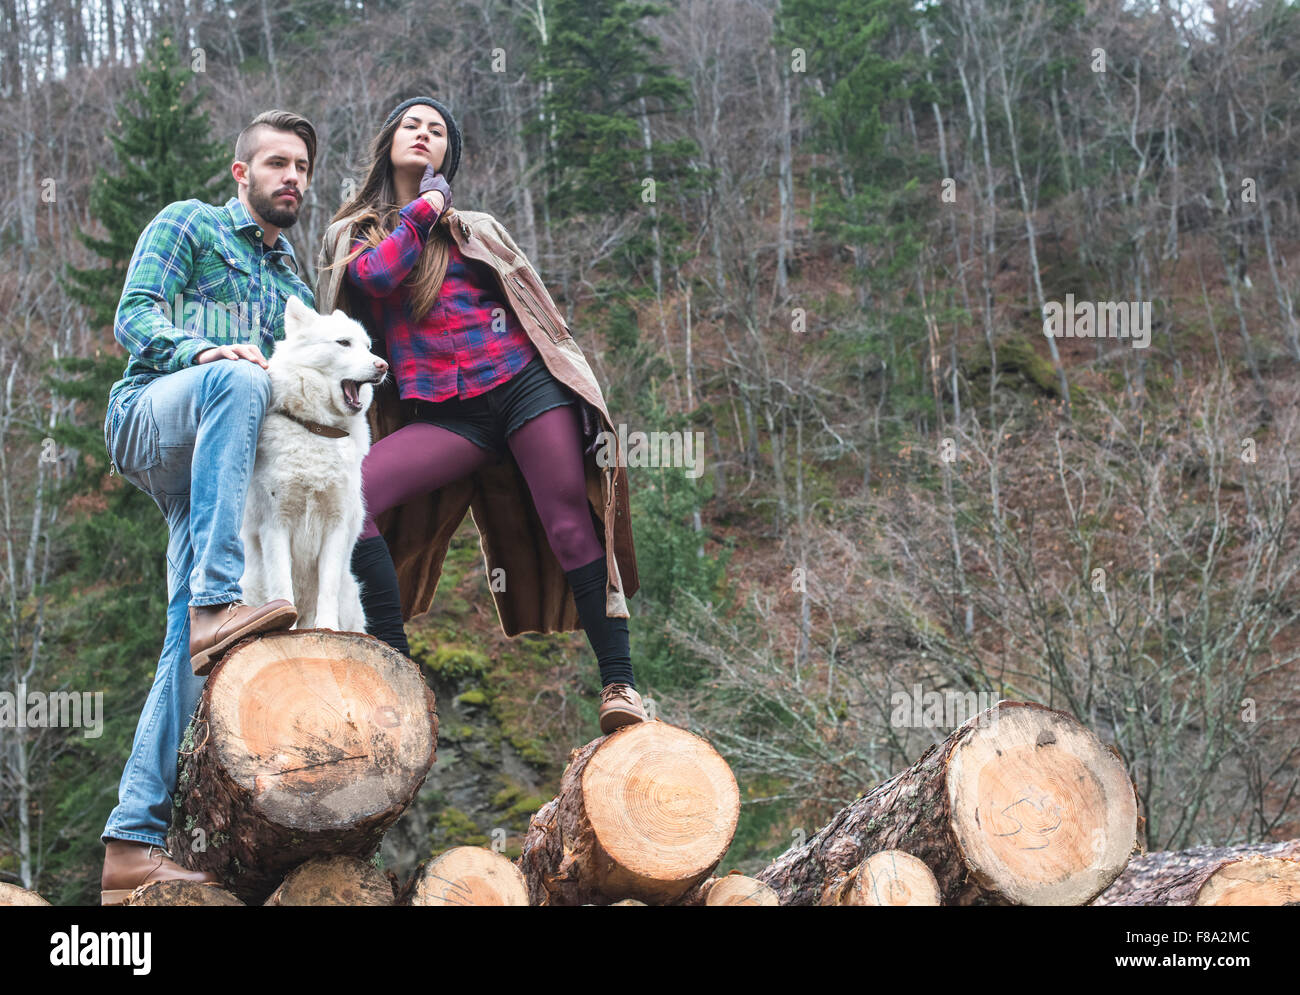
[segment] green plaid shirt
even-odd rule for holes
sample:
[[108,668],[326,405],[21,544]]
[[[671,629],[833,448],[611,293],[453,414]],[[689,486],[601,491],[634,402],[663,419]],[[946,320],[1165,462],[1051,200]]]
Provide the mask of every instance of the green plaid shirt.
[[123,378],[114,384],[108,397],[110,409],[120,392],[144,385],[156,377],[191,366],[200,352],[221,345],[254,342],[269,359],[276,341],[284,339],[284,304],[292,294],[314,308],[313,292],[297,274],[298,264],[289,241],[280,233],[273,248],[266,248],[261,227],[241,201],[233,197],[220,208],[197,200],[174,202],[163,209],[140,235],[129,266],[114,325],[115,338],[131,353]]

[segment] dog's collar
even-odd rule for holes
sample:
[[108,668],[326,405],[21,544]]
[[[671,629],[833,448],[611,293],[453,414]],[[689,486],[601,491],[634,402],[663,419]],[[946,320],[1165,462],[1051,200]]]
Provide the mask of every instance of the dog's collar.
[[349,435],[346,430],[301,418],[287,411],[278,410],[274,412],[298,423],[314,434],[330,438],[343,438]]

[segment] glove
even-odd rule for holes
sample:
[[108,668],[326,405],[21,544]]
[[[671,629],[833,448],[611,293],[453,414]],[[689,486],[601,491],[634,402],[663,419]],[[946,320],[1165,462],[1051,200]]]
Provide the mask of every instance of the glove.
[[452,193],[449,185],[443,176],[430,163],[426,168],[421,180],[418,192],[421,196],[430,191],[436,191],[442,194],[445,202],[443,207],[444,211],[452,206]]

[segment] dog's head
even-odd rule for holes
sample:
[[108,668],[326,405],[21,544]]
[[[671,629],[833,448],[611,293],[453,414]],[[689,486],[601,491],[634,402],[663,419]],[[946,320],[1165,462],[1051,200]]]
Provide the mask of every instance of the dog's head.
[[285,337],[275,348],[269,364],[272,373],[287,374],[291,371],[309,405],[327,406],[331,413],[350,416],[366,412],[373,399],[374,387],[384,381],[388,371],[388,363],[370,352],[371,340],[363,326],[337,309],[329,316],[319,314],[307,306],[296,296],[291,296],[286,303],[284,321]]

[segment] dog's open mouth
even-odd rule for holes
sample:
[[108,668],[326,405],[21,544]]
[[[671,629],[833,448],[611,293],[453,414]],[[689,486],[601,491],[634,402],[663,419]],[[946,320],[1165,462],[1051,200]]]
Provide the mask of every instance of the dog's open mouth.
[[350,410],[358,412],[363,408],[359,395],[360,382],[355,380],[342,380],[341,385],[345,403]]
[[362,411],[362,403],[359,396],[359,389],[361,384],[366,383],[372,384],[377,386],[383,382],[385,375],[362,381],[352,380],[341,380],[341,386],[346,406],[354,412]]

